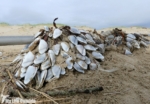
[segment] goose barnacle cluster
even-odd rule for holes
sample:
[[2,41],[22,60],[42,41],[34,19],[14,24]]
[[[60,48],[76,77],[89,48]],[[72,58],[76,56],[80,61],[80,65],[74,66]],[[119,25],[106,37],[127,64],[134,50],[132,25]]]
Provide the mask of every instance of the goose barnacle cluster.
[[66,74],[66,70],[71,70],[69,71],[75,70],[79,72],[84,73],[88,70],[95,70],[99,68],[100,66],[100,62],[105,60],[104,56],[105,50],[105,48],[113,44],[113,45],[117,46],[122,45],[124,41],[126,44],[127,49],[125,49],[125,54],[132,54],[129,49],[135,48],[139,49],[141,45],[147,47],[147,40],[139,35],[129,34],[127,34],[116,28],[110,32],[104,32],[100,34],[99,35],[95,29],[94,32],[82,30],[80,30],[76,28],[68,26],[63,26],[59,28],[56,26],[55,19],[53,23],[54,25],[54,29],[50,28],[46,26],[37,33],[33,42],[24,49],[25,51],[22,50],[22,53],[17,56],[14,60],[13,63],[18,63],[17,71],[15,73],[15,77],[21,78],[20,79],[20,81],[16,84],[21,88],[25,88],[24,86],[29,84],[32,80],[36,79],[36,87],[37,89],[42,87],[44,82],[50,82],[53,78],[57,79],[62,75]]

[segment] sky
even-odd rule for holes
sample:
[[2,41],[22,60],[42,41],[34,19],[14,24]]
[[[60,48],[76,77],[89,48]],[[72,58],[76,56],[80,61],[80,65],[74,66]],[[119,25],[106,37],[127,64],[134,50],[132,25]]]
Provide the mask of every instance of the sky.
[[12,25],[23,24],[33,24],[48,23],[52,23],[54,18],[58,17],[57,23],[73,26],[86,26],[98,29],[110,27],[129,26],[135,26],[150,27],[150,0],[0,0],[0,22],[3,22],[8,23]]

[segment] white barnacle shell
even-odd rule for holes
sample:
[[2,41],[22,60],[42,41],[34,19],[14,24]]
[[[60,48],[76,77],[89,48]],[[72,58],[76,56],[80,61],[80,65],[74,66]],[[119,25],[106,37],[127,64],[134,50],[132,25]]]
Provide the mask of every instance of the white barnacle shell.
[[86,39],[86,36],[82,34],[78,35],[84,39]]
[[95,41],[93,40],[86,39],[87,43],[92,45],[95,44]]
[[132,54],[130,50],[125,49],[125,55],[131,55]]
[[76,56],[78,59],[85,60],[85,56],[82,55],[78,53],[77,52]]
[[85,37],[90,40],[92,40],[93,39],[91,35],[90,34],[86,34]]
[[52,69],[51,68],[47,70],[47,75],[45,81],[48,82],[51,80],[54,75],[53,76]]
[[19,68],[21,65],[23,61],[24,60],[20,60],[20,62],[18,62],[16,68]]
[[69,44],[66,42],[61,42],[61,46],[64,51],[67,52],[69,51]]
[[40,55],[41,54],[45,53],[48,49],[48,45],[46,41],[42,39],[40,39],[39,47],[38,47]]
[[85,60],[86,64],[90,64],[91,62],[90,57],[89,59],[86,55],[85,57]]
[[36,74],[38,68],[34,66],[29,66],[27,69],[24,80],[24,84],[28,84],[34,77]]
[[101,53],[97,52],[92,52],[92,56],[96,59],[102,59],[100,60],[104,61],[104,57]]
[[42,87],[44,82],[47,75],[47,70],[43,70],[40,74],[39,84],[38,88]]
[[31,44],[26,44],[22,50],[21,49],[21,53],[23,53],[28,52],[29,46]]
[[88,40],[95,43],[95,42],[90,34],[86,34],[85,36],[87,39]]
[[[26,68],[22,68],[16,72],[20,72],[18,74],[20,73],[20,78],[22,78],[25,77],[26,74],[26,71],[27,69]],[[21,71],[21,72],[20,71]]]
[[15,72],[15,77],[19,77],[20,75],[20,70],[17,70],[16,74]]
[[105,53],[105,45],[104,44],[100,44],[98,45],[97,45],[101,52],[101,53]]
[[81,45],[76,45],[76,47],[79,52],[80,53],[85,56],[86,52],[85,48]]
[[82,43],[87,44],[87,42],[84,38],[77,36],[77,40]]
[[35,77],[36,77],[36,85],[39,86],[40,81],[40,77],[41,73],[38,69]]
[[21,70],[22,73],[25,73],[27,69],[22,67]]
[[142,45],[146,47],[148,47],[147,43],[141,40],[140,43],[140,45]]
[[60,50],[60,44],[55,44],[57,45],[53,45],[52,49],[54,50],[52,51],[56,54],[54,55],[58,55]]
[[41,35],[44,30],[42,31],[40,31],[35,34],[34,38],[36,38],[40,35]]
[[77,70],[79,72],[84,73],[84,70],[75,62],[73,66],[75,70]]
[[96,51],[97,49],[97,48],[91,45],[86,45],[83,47],[87,50],[92,51]]
[[126,46],[129,48],[132,48],[132,46],[130,42],[126,42]]
[[134,48],[140,49],[140,47],[139,43],[135,40],[134,39],[131,43]]
[[45,70],[51,66],[50,60],[49,57],[46,61],[41,64],[41,69],[40,67],[41,70]]
[[68,38],[72,44],[77,45],[78,43],[78,41],[76,37],[77,36],[71,35],[69,36],[68,37]]
[[132,34],[128,34],[126,40],[128,42],[130,42],[136,39],[136,37]]
[[101,67],[100,68],[101,65],[99,64],[101,63],[96,60],[93,61],[97,64],[97,68],[100,69]]
[[22,56],[24,55],[20,54],[11,62],[14,63],[19,61],[24,57]]
[[26,73],[27,72],[21,72],[20,74],[20,78],[21,78],[25,77]]
[[55,55],[53,51],[54,50],[49,50],[48,52],[49,58],[50,56],[52,66],[54,66],[56,59]]
[[48,26],[44,26],[45,31],[48,31],[46,32],[50,31],[50,28]]
[[66,59],[67,58],[71,56],[67,55],[69,54],[63,51],[61,51],[61,56]]
[[92,62],[92,64],[91,62],[89,66],[91,67],[89,67],[91,71],[92,70],[96,70],[98,68],[97,64]]
[[80,60],[78,62],[77,60],[78,66],[79,64],[82,69],[87,69],[88,66],[84,61]]
[[47,53],[42,53],[44,54],[37,54],[35,59],[34,60],[34,64],[39,64],[45,61],[47,57],[46,54]]
[[66,59],[67,68],[70,69],[72,69],[73,66],[72,59],[73,61],[72,57],[70,57]]
[[26,88],[26,87],[20,80],[16,80],[15,82],[17,86],[21,88],[22,89]]
[[74,33],[75,34],[80,34],[80,31],[77,29],[73,27],[70,27],[70,32]]
[[88,31],[84,30],[78,30],[82,33],[88,33]]
[[59,37],[61,34],[62,36],[62,31],[60,29],[56,28],[54,31],[53,35],[53,39],[55,39]]
[[71,49],[74,49],[75,46],[71,43],[69,43]]
[[32,64],[34,59],[34,55],[30,50],[24,57],[22,64],[22,67],[26,67]]
[[111,35],[106,36],[107,41],[108,40],[111,40],[115,38],[114,35],[111,34]]
[[59,74],[64,75],[66,74],[66,72],[64,68],[61,68],[61,73]]
[[55,78],[59,78],[60,76],[61,71],[61,67],[57,65],[54,65],[52,68],[52,72]]

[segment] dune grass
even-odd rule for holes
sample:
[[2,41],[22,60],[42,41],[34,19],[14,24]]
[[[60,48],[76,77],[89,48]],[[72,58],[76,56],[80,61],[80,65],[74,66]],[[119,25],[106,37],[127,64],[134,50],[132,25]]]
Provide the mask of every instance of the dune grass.
[[[109,29],[120,28],[120,29],[127,28],[135,28],[142,29],[140,28],[144,29],[147,29],[149,27],[137,26],[110,26],[112,27],[107,27],[96,29],[99,30],[103,30],[107,29],[105,30]],[[51,23],[45,23],[33,24],[27,23],[25,24],[15,24],[15,26],[30,26],[34,27],[39,26],[46,26],[50,27],[54,25]],[[0,26],[14,26],[14,25],[4,22],[2,22],[1,21]],[[85,27],[89,29],[94,29],[92,27],[88,26],[74,26],[72,27],[77,27],[83,29],[81,28],[85,28]],[[68,24],[66,24],[56,23],[58,27],[60,27],[66,25]]]
[[[25,24],[16,24],[14,25],[21,26],[53,26],[53,24],[51,23],[47,23],[33,24],[27,23]],[[0,26],[14,26],[8,23],[2,22],[1,21]],[[64,24],[57,23],[57,26],[64,26]]]
[[10,24],[3,22],[2,23],[1,21],[0,26],[9,26]]

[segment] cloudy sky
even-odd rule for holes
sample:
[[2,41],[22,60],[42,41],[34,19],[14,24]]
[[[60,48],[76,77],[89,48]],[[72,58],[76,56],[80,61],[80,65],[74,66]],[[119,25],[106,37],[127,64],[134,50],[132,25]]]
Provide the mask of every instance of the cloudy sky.
[[57,23],[65,24],[73,26],[87,26],[92,27],[97,29],[109,27],[124,26],[137,26],[150,27],[150,0],[0,0],[0,22],[5,22],[11,24],[24,24],[31,23],[29,24],[48,23],[52,23],[53,19],[56,17],[58,17]]

